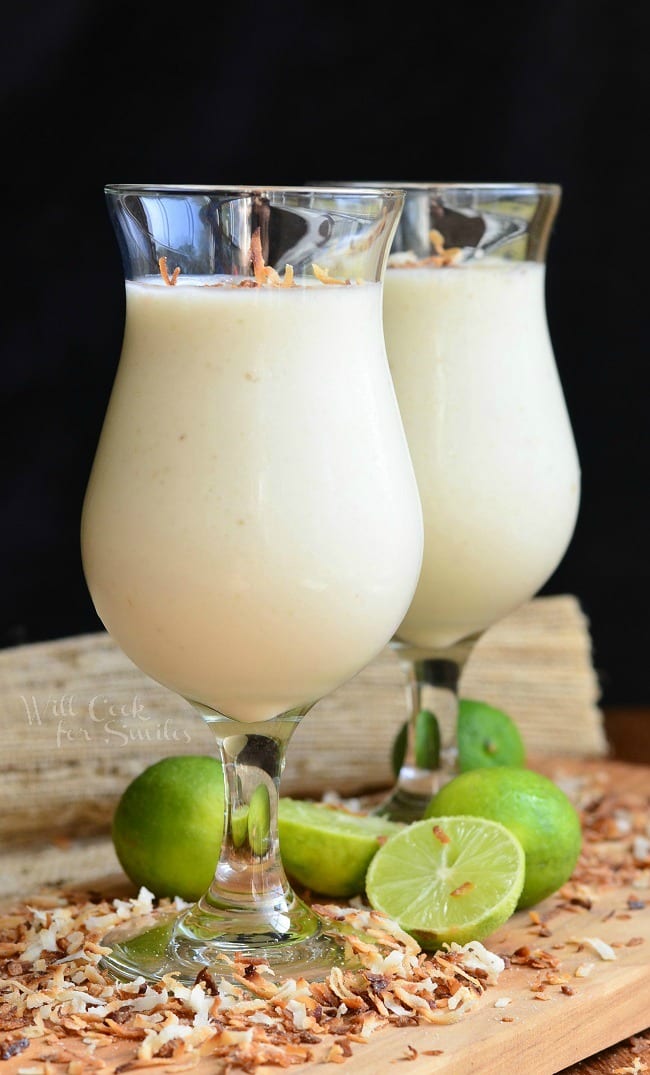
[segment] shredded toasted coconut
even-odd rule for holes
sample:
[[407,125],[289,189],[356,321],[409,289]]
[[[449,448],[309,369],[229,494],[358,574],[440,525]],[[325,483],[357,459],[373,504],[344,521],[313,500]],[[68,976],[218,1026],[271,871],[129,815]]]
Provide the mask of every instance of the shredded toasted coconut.
[[[624,932],[610,944],[593,934],[594,926],[546,949],[522,944],[505,957],[476,942],[446,945],[436,953],[427,953],[393,920],[365,905],[359,896],[346,905],[313,904],[329,934],[345,946],[346,967],[336,967],[321,981],[276,977],[264,960],[233,958],[231,980],[221,979],[205,968],[189,986],[169,976],[154,984],[141,979],[121,984],[102,973],[103,937],[112,927],[157,909],[153,894],[144,888],[131,900],[107,900],[95,894],[52,889],[35,895],[0,914],[0,1060],[18,1057],[22,1072],[46,1075],[64,1066],[67,1075],[108,1072],[102,1046],[120,1044],[120,1061],[113,1074],[158,1066],[169,1073],[186,1071],[206,1057],[215,1075],[240,1069],[250,1075],[263,1065],[286,1067],[316,1060],[343,1063],[374,1034],[388,1027],[439,1026],[469,1017],[486,990],[496,985],[512,963],[535,972],[529,985],[534,1000],[545,1001],[559,993],[568,1002],[589,974],[608,974],[608,964],[620,953],[621,961],[643,941],[636,912],[647,905],[639,893],[650,886],[647,856],[649,800],[639,796],[613,794],[585,782],[574,790],[583,825],[583,850],[571,880],[542,909],[529,912],[530,928],[539,936],[550,935],[546,922],[555,916],[598,915],[603,893],[620,894],[620,908],[604,907],[599,920],[619,923]],[[186,904],[162,899],[157,905],[163,912]],[[503,1010],[512,998],[501,996],[493,1005]],[[581,961],[585,948],[601,961]],[[405,1046],[404,1059],[414,1059],[415,1046]],[[515,1017],[499,1012],[498,1022],[512,1022]],[[420,1050],[419,1055],[437,1055],[441,1050]]]
[[575,971],[575,977],[581,978],[589,976],[593,971],[596,965],[592,962],[586,962],[588,963],[583,963],[578,966]]
[[443,267],[455,265],[461,261],[464,252],[459,247],[445,248],[444,236],[436,229],[431,229],[429,233],[429,240],[434,253],[425,257],[418,257],[412,250],[393,253],[389,256],[388,265],[391,268]]
[[272,267],[265,264],[263,255],[260,230],[258,226],[253,233],[251,240],[251,257],[256,285],[262,286],[269,282],[272,286],[285,288],[294,286],[294,274],[293,267],[287,263],[283,277]]
[[158,259],[159,271],[166,285],[171,286],[175,285],[181,272],[180,267],[177,266],[173,271],[171,275],[169,274],[166,256],[162,256]]
[[328,270],[315,263],[312,263],[312,269],[315,277],[323,284],[348,285],[352,282],[348,279],[339,278],[331,276]]
[[572,939],[572,943],[589,947],[603,960],[610,961],[616,959],[616,954],[611,945],[599,938],[584,937],[579,939]]
[[473,882],[469,881],[462,882],[462,884],[452,891],[450,895],[453,897],[460,897],[472,891],[475,887]]
[[[143,888],[133,900],[105,900],[86,893],[51,892],[18,905],[0,919],[0,939],[5,957],[0,964],[0,1030],[6,1035],[5,1057],[29,1050],[28,1066],[39,1043],[48,1061],[72,1064],[84,1071],[103,1067],[97,1051],[103,1043],[118,1042],[131,1049],[131,1059],[120,1065],[121,1072],[163,1063],[170,1070],[184,1070],[192,1060],[209,1056],[217,1074],[238,1066],[251,1073],[262,1064],[285,1066],[315,1059],[315,1046],[323,1046],[330,1062],[344,1062],[352,1053],[352,1048],[386,1026],[445,1024],[463,1018],[503,969],[506,963],[477,942],[428,954],[389,917],[364,906],[314,905],[330,935],[343,944],[354,969],[334,967],[323,981],[307,982],[304,978],[277,980],[264,960],[233,959],[232,980],[213,978],[207,967],[192,985],[183,985],[170,974],[154,984],[140,978],[124,984],[105,976],[99,964],[107,950],[100,942],[106,932],[129,918],[152,912],[154,898]],[[163,899],[159,905],[164,912],[174,904]]]
[[639,1075],[644,1072],[648,1071],[648,1067],[641,1058],[638,1056],[634,1058],[632,1065],[613,1069],[612,1075]]
[[[243,288],[255,288],[267,285],[278,288],[292,288],[296,286],[293,266],[289,263],[285,266],[283,276],[271,266],[265,264],[263,253],[260,228],[258,226],[251,235],[250,260],[253,270],[253,278],[247,277],[232,283],[232,287]],[[313,276],[323,284],[350,285],[350,280],[331,276],[328,270],[312,262]],[[182,270],[177,266],[170,275],[166,256],[161,256],[158,260],[160,274],[166,286],[175,286]],[[223,287],[224,283],[219,282],[205,285],[209,287]]]

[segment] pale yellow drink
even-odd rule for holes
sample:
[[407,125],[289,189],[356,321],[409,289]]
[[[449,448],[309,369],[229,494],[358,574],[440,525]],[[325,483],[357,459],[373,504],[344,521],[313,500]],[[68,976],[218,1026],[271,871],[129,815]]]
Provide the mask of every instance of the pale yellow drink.
[[548,331],[544,295],[545,265],[492,258],[459,266],[388,268],[384,285],[384,321],[388,356],[421,495],[425,527],[424,561],[415,597],[396,635],[399,639],[424,648],[443,648],[490,625],[536,593],[559,564],[574,530],[579,502],[580,476],[578,459]]
[[402,619],[415,589],[422,550],[422,523],[411,463],[386,359],[381,320],[381,285],[372,283],[348,286],[312,284],[293,288],[202,286],[181,280],[172,288],[157,282],[128,282],[126,330],[120,363],[85,500],[82,524],[83,566],[98,613],[111,635],[140,668],[179,694],[241,721],[263,720],[323,696],[356,673],[380,651]]

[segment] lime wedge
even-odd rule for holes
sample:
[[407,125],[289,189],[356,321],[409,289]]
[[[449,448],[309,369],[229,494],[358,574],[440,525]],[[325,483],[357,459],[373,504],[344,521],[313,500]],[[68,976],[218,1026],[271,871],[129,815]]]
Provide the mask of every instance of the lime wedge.
[[281,854],[284,867],[289,877],[311,891],[322,895],[348,897],[363,892],[367,867],[383,841],[404,828],[401,824],[389,821],[381,817],[354,813],[342,808],[317,802],[281,797],[279,802],[278,823]]
[[525,859],[523,850],[517,838],[501,824],[481,818],[460,816],[446,816],[414,822],[389,839],[373,857],[366,874],[366,895],[371,906],[392,918],[427,951],[434,951],[446,943],[456,942],[460,944],[482,939],[503,924],[514,912],[524,883]]

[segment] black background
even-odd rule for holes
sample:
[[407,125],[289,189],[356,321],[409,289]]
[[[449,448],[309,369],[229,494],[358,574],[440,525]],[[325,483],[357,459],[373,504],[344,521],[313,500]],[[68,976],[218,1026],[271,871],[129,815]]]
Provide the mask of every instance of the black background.
[[60,0],[47,5],[27,2],[3,16],[0,62],[3,113],[2,252],[2,427],[4,439],[1,509],[0,644],[7,646],[100,629],[81,572],[78,531],[83,493],[119,354],[123,312],[122,269],[103,200],[105,182],[298,184],[323,179],[554,181],[563,186],[563,200],[549,251],[547,293],[551,332],[583,469],[583,496],[578,524],[568,553],[543,592],[576,594],[589,618],[605,704],[650,702],[647,676],[649,575],[648,472],[648,207],[645,156],[648,139],[648,5],[586,0],[484,5],[480,15],[467,4],[354,5],[294,3],[153,5]]

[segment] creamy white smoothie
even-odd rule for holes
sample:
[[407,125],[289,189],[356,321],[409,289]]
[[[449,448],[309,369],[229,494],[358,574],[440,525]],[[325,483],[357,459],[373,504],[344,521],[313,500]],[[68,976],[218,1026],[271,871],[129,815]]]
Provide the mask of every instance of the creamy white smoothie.
[[127,283],[126,329],[121,358],[85,500],[82,522],[83,566],[97,611],[110,634],[142,670],[183,696],[241,721],[263,720],[326,695],[377,655],[402,620],[416,586],[422,551],[422,520],[412,467],[388,367],[382,329],[380,284],[265,287],[206,286],[181,278],[173,288],[153,280]]
[[542,264],[488,258],[459,266],[388,268],[384,284],[384,323],[388,356],[423,505],[425,540],[423,566],[414,599],[397,633],[398,639],[425,648],[446,647],[490,625],[536,593],[558,565],[573,533],[579,504],[580,473],[578,459],[548,329],[545,306],[545,268]]

